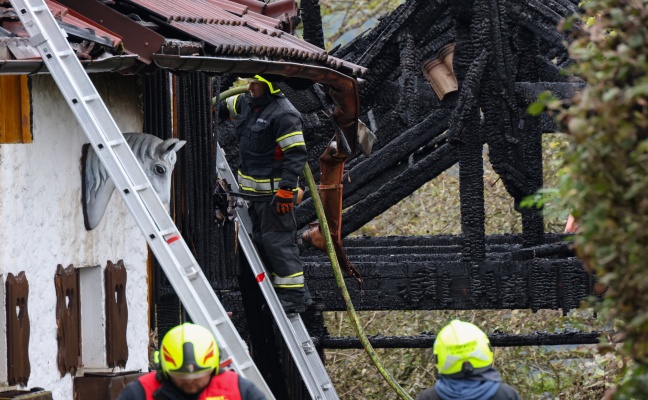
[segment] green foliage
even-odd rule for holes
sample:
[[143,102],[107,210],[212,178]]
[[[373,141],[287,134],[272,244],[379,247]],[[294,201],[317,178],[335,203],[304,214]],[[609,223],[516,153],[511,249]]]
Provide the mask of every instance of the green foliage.
[[[609,288],[602,307],[611,318],[616,320],[625,340],[623,350],[641,365],[648,361],[648,231],[648,127],[648,0],[592,0],[584,4],[588,24],[570,46],[570,53],[577,62],[574,72],[587,81],[588,86],[558,118],[568,130],[571,143],[566,153],[566,159],[561,178],[561,195],[565,206],[573,209],[573,214],[579,223],[581,234],[576,237],[577,253]],[[620,398],[648,398],[633,395],[637,389],[646,383],[646,368],[633,369],[621,390]]]
[[538,96],[538,100],[530,104],[527,111],[530,115],[534,116],[538,116],[547,109],[557,108],[557,107],[561,106],[561,101],[554,96],[550,91],[544,91]]

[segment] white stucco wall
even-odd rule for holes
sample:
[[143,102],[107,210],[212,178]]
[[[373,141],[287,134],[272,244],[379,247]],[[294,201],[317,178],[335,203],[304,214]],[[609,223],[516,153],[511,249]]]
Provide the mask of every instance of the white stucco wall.
[[[93,296],[86,291],[82,305],[82,318],[96,318],[95,334],[98,340],[105,340],[105,312],[103,287],[103,270],[108,260],[115,262],[123,258],[128,272],[126,294],[128,302],[129,321],[128,326],[129,360],[125,370],[146,370],[148,363],[148,313],[146,268],[147,250],[145,240],[118,194],[114,194],[105,216],[99,226],[91,232],[85,231],[81,203],[80,157],[82,145],[87,142],[83,132],[50,75],[39,75],[32,78],[33,144],[0,144],[0,272],[5,280],[8,273],[16,275],[24,270],[30,285],[28,304],[31,326],[29,350],[31,373],[28,387],[38,386],[52,391],[55,400],[72,400],[72,381],[69,374],[61,378],[57,366],[57,353],[54,276],[58,264],[83,268],[100,265],[101,273],[83,274],[102,280],[100,284],[88,290],[102,289]],[[96,74],[91,77],[118,125],[124,132],[141,132],[143,120],[136,78],[113,74]],[[84,361],[105,360],[105,354],[84,354]],[[87,342],[83,347],[84,352],[95,351]],[[90,316],[87,310],[94,310]]]

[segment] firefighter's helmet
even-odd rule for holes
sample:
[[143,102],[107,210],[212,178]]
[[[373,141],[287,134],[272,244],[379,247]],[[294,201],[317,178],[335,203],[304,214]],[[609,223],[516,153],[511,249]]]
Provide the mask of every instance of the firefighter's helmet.
[[194,379],[214,373],[218,373],[219,361],[219,348],[214,337],[210,331],[202,326],[189,323],[185,323],[171,329],[164,337],[161,343],[160,360],[160,366],[163,373],[167,376],[171,375],[179,379]]
[[444,375],[451,375],[459,373],[469,374],[478,369],[490,366],[493,362],[493,352],[488,338],[484,332],[476,326],[470,323],[457,320],[453,320],[441,330],[438,334],[433,347],[433,352],[437,361],[437,366],[440,373]]
[[275,88],[274,84],[269,80],[260,75],[255,75],[252,81],[262,82],[266,84],[268,87],[270,95],[271,94],[276,94],[280,92],[281,91],[279,88]]

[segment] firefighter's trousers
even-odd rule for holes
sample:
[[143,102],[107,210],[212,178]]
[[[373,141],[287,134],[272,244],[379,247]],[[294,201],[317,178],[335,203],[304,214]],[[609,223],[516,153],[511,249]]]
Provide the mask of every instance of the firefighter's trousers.
[[296,240],[296,224],[293,212],[281,215],[276,212],[275,205],[268,201],[252,201],[248,210],[253,226],[253,239],[259,253],[267,268],[271,272],[275,289],[279,298],[284,298],[292,302],[303,302],[306,290],[304,285],[303,266],[299,254],[299,250]]

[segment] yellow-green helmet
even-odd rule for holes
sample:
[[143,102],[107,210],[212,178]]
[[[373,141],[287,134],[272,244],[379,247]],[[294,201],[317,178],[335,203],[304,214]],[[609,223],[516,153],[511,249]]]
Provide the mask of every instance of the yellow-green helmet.
[[270,94],[276,94],[282,91],[278,88],[274,88],[274,85],[267,79],[260,75],[255,75],[253,79],[253,81],[259,81],[265,83],[268,87]]
[[470,323],[457,320],[453,320],[439,332],[433,346],[433,352],[437,360],[437,366],[440,373],[444,375],[450,375],[462,372],[469,373],[477,369],[490,366],[493,362],[493,352],[488,338],[484,332],[476,326]]
[[189,323],[185,323],[169,330],[161,342],[160,361],[160,367],[165,376],[173,375],[175,377],[182,379],[193,379],[213,373],[218,373],[219,361],[219,348],[214,337],[210,331],[202,326]]

